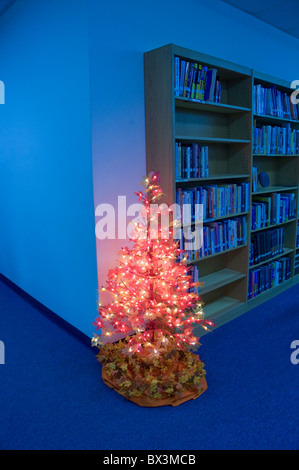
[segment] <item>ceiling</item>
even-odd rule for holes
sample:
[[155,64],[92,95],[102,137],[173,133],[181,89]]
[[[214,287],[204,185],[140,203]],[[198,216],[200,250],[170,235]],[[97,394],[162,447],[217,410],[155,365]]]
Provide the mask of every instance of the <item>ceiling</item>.
[[[298,10],[298,0],[221,0],[226,3],[254,16],[255,17],[299,39]],[[0,0],[0,15],[4,13],[16,0]]]
[[252,15],[257,18],[299,39],[298,10],[298,0],[223,0],[224,2]]
[[0,15],[2,15],[15,1],[16,0],[0,0]]

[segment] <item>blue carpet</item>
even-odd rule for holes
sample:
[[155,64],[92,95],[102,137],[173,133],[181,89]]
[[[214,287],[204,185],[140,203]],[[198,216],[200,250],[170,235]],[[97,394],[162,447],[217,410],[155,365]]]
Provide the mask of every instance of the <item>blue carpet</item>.
[[151,409],[137,407],[105,386],[101,379],[101,366],[96,362],[95,351],[54,323],[5,284],[0,281],[0,340],[4,341],[6,348],[6,365],[0,365],[0,449],[21,450],[33,449],[156,450],[243,449],[299,449],[299,367],[290,362],[290,345],[293,340],[299,340],[299,288],[295,287],[201,339],[200,357],[205,362],[209,389],[198,399],[175,408],[169,407]]

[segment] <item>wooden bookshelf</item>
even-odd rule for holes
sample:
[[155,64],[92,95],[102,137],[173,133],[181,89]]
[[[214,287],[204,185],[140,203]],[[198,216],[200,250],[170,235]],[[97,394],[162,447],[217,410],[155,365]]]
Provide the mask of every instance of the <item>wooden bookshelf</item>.
[[[259,171],[263,171],[267,172],[270,178],[270,186],[266,188],[259,187],[257,192],[254,192],[251,196],[268,195],[275,193],[280,193],[284,194],[291,193],[295,194],[297,206],[298,206],[298,183],[299,179],[298,152],[283,154],[284,153],[266,154],[253,153],[252,160],[252,166],[257,167]],[[249,304],[253,306],[260,302],[259,296],[264,301],[283,291],[290,286],[297,282],[295,275],[296,235],[296,227],[298,219],[298,213],[297,217],[271,227],[265,229],[278,227],[284,225],[286,233],[285,249],[283,255],[278,255],[274,260],[285,256],[289,256],[291,260],[291,270],[290,279],[286,280],[277,286],[265,291],[254,298],[249,300]],[[290,125],[292,129],[299,130],[299,120],[262,114],[253,113],[253,130],[255,125],[278,126],[282,127],[286,125]],[[266,88],[274,86],[283,93],[291,94],[290,83],[278,78],[263,74],[254,70],[252,71],[253,85],[261,85]],[[252,234],[257,233],[256,229]]]
[[[256,72],[249,68],[242,66],[192,50],[170,44],[144,54],[145,91],[146,145],[147,171],[159,171],[164,195],[163,202],[171,204],[176,202],[176,189],[181,188],[195,188],[199,186],[250,183],[250,201],[256,196],[294,193],[298,202],[298,189],[299,173],[298,154],[275,154],[253,153],[253,133],[254,125],[289,126],[299,130],[299,121],[291,119],[254,113],[254,85],[259,84],[266,87],[274,85],[282,92],[291,94],[288,82]],[[190,261],[190,265],[198,266],[199,280],[204,283],[200,293],[203,299],[205,316],[215,321],[217,327],[231,320],[299,282],[299,268],[295,271],[295,257],[299,252],[296,248],[296,232],[298,217],[251,231],[252,206],[249,210],[235,214],[204,219],[202,225],[237,217],[246,217],[247,229],[245,244]],[[175,57],[217,69],[217,78],[221,83],[221,99],[220,103],[197,100],[174,95]],[[290,278],[277,286],[262,293],[252,299],[248,300],[249,271],[286,256],[291,256],[291,273]],[[176,179],[176,146],[179,141],[183,145],[196,144],[209,147],[209,177]],[[284,226],[286,235],[284,253],[264,262],[253,266],[249,265],[251,237],[263,230],[273,229]],[[252,166],[268,173],[270,180],[270,186],[266,188],[258,187],[257,192],[252,191]],[[196,221],[188,224],[194,226],[202,224]]]
[[220,288],[234,282],[244,278],[247,275],[227,268],[224,268],[212,273],[202,277],[200,281],[204,284],[201,290],[201,294],[203,295],[209,292]]

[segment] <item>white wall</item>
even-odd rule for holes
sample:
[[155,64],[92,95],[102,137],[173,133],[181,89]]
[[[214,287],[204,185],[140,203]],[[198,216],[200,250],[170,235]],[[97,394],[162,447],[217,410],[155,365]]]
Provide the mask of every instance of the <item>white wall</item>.
[[87,15],[84,0],[17,0],[13,5],[0,19],[0,78],[5,83],[6,95],[6,104],[0,106],[0,272],[54,312],[88,335],[93,331],[92,322],[96,316],[97,282],[92,170]]

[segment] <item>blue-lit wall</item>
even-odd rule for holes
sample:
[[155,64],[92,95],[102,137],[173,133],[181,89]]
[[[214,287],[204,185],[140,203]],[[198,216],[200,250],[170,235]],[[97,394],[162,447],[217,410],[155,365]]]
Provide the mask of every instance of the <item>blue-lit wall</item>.
[[[84,1],[79,0],[18,0],[0,19],[0,79],[4,81],[6,90],[6,104],[0,107],[0,272],[56,313],[87,334],[91,334],[93,328],[91,324],[96,315],[97,285],[92,169],[87,18]],[[16,334],[22,333],[16,324]]]
[[[133,192],[139,189],[139,183],[145,171],[145,134],[143,56],[144,52],[170,43],[196,50],[288,80],[299,79],[298,53],[299,41],[252,17],[218,0],[149,0],[141,1],[135,0],[104,2],[89,0],[90,34],[91,97],[95,196],[95,205],[106,202],[116,205],[118,194],[128,196],[128,203],[135,202]],[[117,251],[125,242],[97,241],[99,278],[102,285],[104,283],[108,268],[116,264]]]

